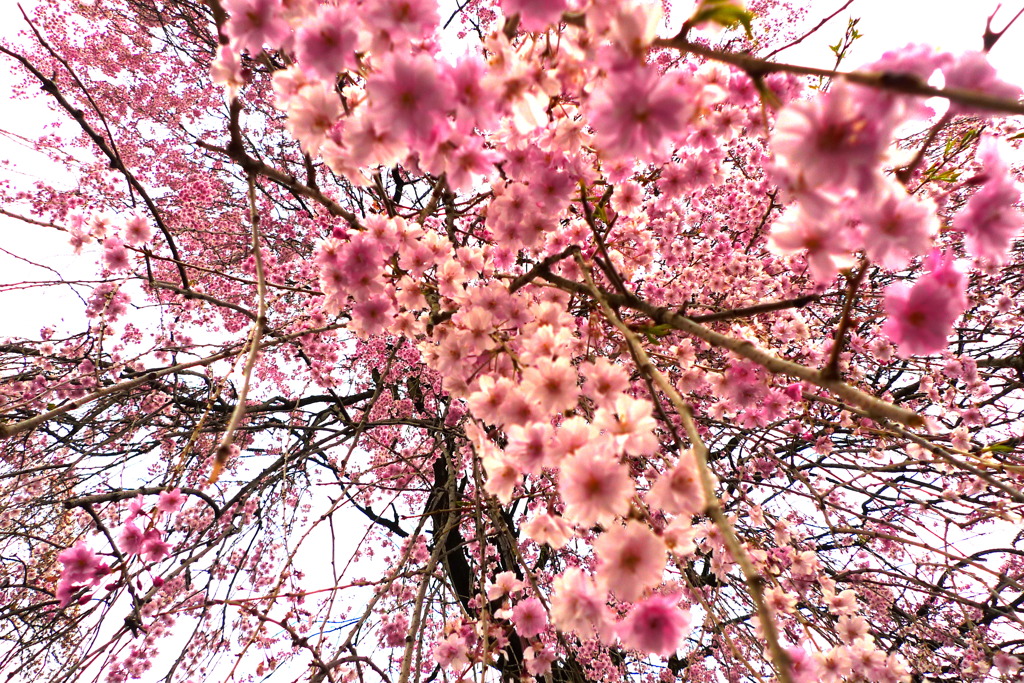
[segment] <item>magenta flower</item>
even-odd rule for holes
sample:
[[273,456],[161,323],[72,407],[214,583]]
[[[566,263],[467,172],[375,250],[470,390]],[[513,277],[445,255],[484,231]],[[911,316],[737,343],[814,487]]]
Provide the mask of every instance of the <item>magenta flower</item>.
[[300,66],[309,74],[332,82],[339,72],[356,66],[355,52],[358,36],[353,19],[341,7],[326,5],[320,7],[316,15],[298,30],[296,37],[296,52]]
[[229,38],[242,49],[254,53],[260,51],[265,44],[273,48],[280,47],[290,36],[289,26],[282,16],[280,0],[223,0],[223,7],[230,15],[226,28]]
[[966,277],[955,266],[950,257],[943,257],[940,262],[937,253],[928,259],[933,268],[931,272],[922,277],[912,286],[899,282],[888,287],[885,294],[885,308],[888,317],[882,331],[899,346],[898,353],[904,359],[912,355],[937,353],[945,348],[954,323],[966,307]]
[[667,656],[673,654],[679,647],[683,638],[688,634],[691,628],[691,615],[676,605],[679,599],[675,596],[654,595],[635,605],[628,615],[618,626],[619,635],[625,645],[652,654]]
[[98,582],[110,569],[105,563],[101,562],[94,552],[83,545],[79,544],[57,555],[57,559],[63,566],[63,570],[60,574],[61,581],[67,581],[73,584]]

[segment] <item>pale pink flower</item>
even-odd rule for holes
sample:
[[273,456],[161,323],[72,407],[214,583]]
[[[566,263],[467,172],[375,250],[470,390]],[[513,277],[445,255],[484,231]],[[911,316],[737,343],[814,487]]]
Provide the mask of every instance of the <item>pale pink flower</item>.
[[213,83],[223,86],[227,93],[228,99],[232,100],[236,98],[241,87],[245,85],[245,77],[242,69],[242,65],[238,50],[230,45],[220,45],[217,49],[216,56],[211,65],[211,79]]
[[624,526],[615,525],[599,537],[594,543],[594,551],[599,563],[596,575],[598,584],[602,589],[614,593],[619,599],[632,602],[638,599],[645,590],[660,583],[667,558],[667,550],[664,542],[645,524],[632,520]]
[[564,516],[584,527],[609,524],[618,516],[623,516],[629,512],[631,498],[636,493],[627,467],[612,457],[585,451],[562,461],[559,480],[559,491],[566,506]]
[[857,607],[856,593],[850,589],[846,589],[837,594],[831,591],[822,591],[830,611],[834,614],[842,616],[851,616],[857,611]]
[[128,522],[123,528],[118,537],[118,547],[123,553],[135,555],[142,554],[145,540],[145,532],[132,522]]
[[371,110],[379,121],[383,121],[393,134],[412,140],[425,140],[429,138],[435,124],[448,108],[452,99],[450,82],[446,75],[439,72],[439,64],[425,54],[408,57],[389,53],[378,72],[367,79],[366,91],[369,96]]
[[515,486],[519,484],[522,479],[522,473],[504,453],[481,458],[487,477],[484,487],[487,492],[497,497],[502,504],[508,504],[511,500]]
[[287,125],[292,134],[307,153],[314,154],[320,149],[330,130],[341,113],[342,109],[338,94],[325,84],[321,83],[305,87],[289,101]]
[[440,665],[451,670],[459,670],[465,667],[469,664],[468,656],[469,652],[465,637],[458,633],[453,633],[437,643],[434,650],[434,659]]
[[909,196],[900,188],[894,188],[879,202],[871,204],[860,216],[865,229],[863,239],[867,256],[884,268],[901,269],[913,258],[928,253],[932,238],[938,232],[939,224],[934,201],[929,198],[917,198]]
[[127,220],[125,224],[124,237],[126,243],[132,246],[140,246],[150,241],[153,236],[153,229],[146,218],[138,214],[132,214]]
[[524,638],[530,638],[539,634],[547,627],[547,615],[541,602],[536,598],[529,598],[519,602],[513,607],[511,619],[517,632]]
[[701,533],[701,527],[693,525],[688,517],[677,517],[665,529],[662,537],[668,549],[677,557],[684,558],[694,554],[696,550],[695,538]]
[[618,626],[618,634],[626,646],[652,654],[664,656],[672,655],[680,646],[682,641],[691,629],[691,617],[690,612],[679,607],[677,596],[653,595],[633,606],[629,614]]
[[[994,67],[989,63],[987,54],[976,51],[968,51],[952,60],[942,67],[946,88],[981,92],[994,97],[1017,101],[1021,94],[1021,88],[1000,79]],[[949,112],[953,114],[976,113],[984,110],[965,104],[950,102]]]
[[626,156],[644,161],[655,161],[664,155],[671,137],[680,133],[687,124],[690,114],[688,99],[676,80],[658,73],[656,69],[639,65],[612,72],[591,96],[592,122],[596,132],[595,145],[605,156],[613,158]]
[[595,439],[599,438],[599,430],[581,417],[577,415],[566,419],[556,431],[554,441],[550,448],[551,461],[556,464],[565,457],[577,454]]
[[848,645],[867,635],[869,631],[869,627],[867,622],[864,618],[859,616],[853,617],[843,616],[837,621],[836,631],[842,641]]
[[522,590],[525,584],[516,578],[514,573],[509,571],[499,573],[495,576],[494,581],[487,589],[486,594],[487,598],[492,601],[500,599],[507,595],[512,595]]
[[533,676],[538,677],[546,676],[551,670],[552,664],[557,658],[556,653],[548,648],[535,649],[534,645],[525,649],[524,656],[527,672]]
[[566,0],[501,0],[501,7],[506,16],[520,14],[520,23],[525,31],[541,31],[546,29],[549,25],[558,23],[562,14],[568,7]]
[[1014,181],[1012,172],[1002,157],[998,142],[993,136],[986,135],[979,144],[977,155],[982,164],[984,184],[970,198],[953,220],[953,227],[967,234],[965,242],[968,250],[973,256],[987,258],[999,266],[1007,262],[1013,239],[1024,225],[1024,216],[1016,207],[1021,198],[1021,192]]
[[467,402],[470,410],[474,416],[485,422],[499,426],[504,423],[503,412],[507,400],[512,392],[513,384],[509,378],[500,378],[496,380],[490,375],[483,375],[478,382],[478,389],[470,395]]
[[791,593],[780,588],[775,587],[767,589],[764,593],[764,600],[766,605],[771,608],[774,612],[782,614],[792,614],[797,601],[797,597]]
[[542,423],[531,423],[525,426],[515,425],[508,429],[508,444],[505,450],[507,457],[515,459],[524,473],[536,473],[548,464],[548,451],[552,436],[552,427],[548,424]]
[[182,493],[180,488],[175,488],[168,491],[164,491],[159,494],[159,499],[157,505],[157,509],[162,512],[171,513],[179,511],[182,507],[185,501],[185,497]]
[[528,396],[537,403],[539,410],[544,414],[558,413],[575,407],[581,391],[577,385],[578,377],[576,369],[572,366],[567,358],[560,358],[554,361],[547,359],[540,359],[531,367],[523,371],[523,387]]
[[789,105],[779,114],[771,141],[777,164],[802,185],[813,187],[830,186],[864,188],[873,184],[880,170],[881,159],[890,141],[891,122],[865,105],[863,89],[837,82],[827,94]]
[[308,73],[319,78],[333,82],[339,71],[356,67],[355,51],[358,38],[355,18],[344,8],[332,5],[321,5],[314,16],[307,19],[305,24],[297,31],[295,44],[296,54],[300,66]]
[[612,437],[616,445],[630,455],[649,455],[657,450],[659,443],[654,431],[657,424],[652,416],[653,408],[651,402],[645,399],[636,399],[626,395],[618,395],[611,409],[601,408],[595,413],[594,424]]
[[483,138],[475,135],[469,135],[458,139],[454,152],[450,155],[446,171],[449,185],[453,190],[462,191],[468,191],[486,181],[495,170],[495,165],[502,159],[496,152],[484,148]]
[[826,284],[832,281],[840,269],[853,265],[854,261],[845,224],[845,219],[842,215],[834,216],[829,220],[822,220],[811,216],[805,209],[804,205],[800,204],[787,210],[780,220],[775,223],[769,237],[769,249],[784,255],[792,254],[806,250],[806,258],[812,276],[817,283]]
[[273,48],[281,46],[289,37],[290,29],[281,12],[281,0],[223,0],[222,6],[230,15],[226,28],[227,34],[235,44],[251,53],[259,52],[265,44]]
[[629,375],[623,367],[614,364],[606,358],[601,357],[592,362],[584,363],[581,367],[582,373],[586,378],[584,389],[586,393],[598,406],[611,408],[618,397],[629,389]]
[[838,683],[851,674],[852,670],[852,661],[848,649],[844,646],[838,646],[822,653],[816,653],[820,678],[821,683]]
[[649,498],[653,504],[672,514],[691,515],[703,513],[706,502],[695,457],[692,451],[688,450],[681,455],[675,467],[660,477],[651,488]]
[[368,6],[367,25],[380,34],[385,34],[394,45],[407,40],[417,40],[429,37],[433,33],[439,22],[437,4],[432,0],[377,0]]
[[573,535],[571,526],[561,517],[545,513],[539,513],[522,525],[522,531],[530,538],[538,544],[546,544],[555,549],[563,547]]
[[553,580],[553,591],[551,601],[551,621],[559,630],[574,632],[584,639],[604,632],[611,618],[611,614],[604,597],[598,593],[592,579],[585,574],[578,568],[572,567]]

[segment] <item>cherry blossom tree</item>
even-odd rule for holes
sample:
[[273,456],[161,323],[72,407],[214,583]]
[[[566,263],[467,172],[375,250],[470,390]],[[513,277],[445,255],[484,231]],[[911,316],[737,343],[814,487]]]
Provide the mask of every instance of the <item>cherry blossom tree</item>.
[[847,69],[853,22],[826,68],[786,64],[784,49],[832,23],[777,0],[704,0],[671,8],[643,0],[479,0],[439,6],[429,0],[42,0],[24,15],[25,32],[0,51],[24,80],[16,97],[46,99],[63,125],[32,143],[73,181],[19,182],[13,165],[0,188],[3,214],[33,234],[59,235],[97,275],[88,281],[23,282],[12,289],[51,285],[87,317],[81,330],[53,323],[33,338],[0,339],[0,668],[10,680],[105,681],[307,680],[314,681],[1017,681],[1024,651],[1023,258],[1017,152],[1021,89],[997,75],[986,58],[1016,17],[990,18],[973,53],[896,45],[877,62]]

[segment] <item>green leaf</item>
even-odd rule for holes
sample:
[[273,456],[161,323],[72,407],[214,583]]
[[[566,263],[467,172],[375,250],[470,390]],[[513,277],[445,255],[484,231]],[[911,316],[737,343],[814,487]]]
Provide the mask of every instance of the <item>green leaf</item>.
[[1013,452],[1014,448],[1006,443],[994,443],[979,450],[982,453],[988,452],[993,453],[1002,453]]
[[701,4],[697,13],[690,19],[690,23],[696,26],[705,23],[710,23],[729,28],[733,28],[739,25],[743,26],[748,36],[752,35],[751,21],[754,17],[753,13],[736,5],[730,0],[706,0]]

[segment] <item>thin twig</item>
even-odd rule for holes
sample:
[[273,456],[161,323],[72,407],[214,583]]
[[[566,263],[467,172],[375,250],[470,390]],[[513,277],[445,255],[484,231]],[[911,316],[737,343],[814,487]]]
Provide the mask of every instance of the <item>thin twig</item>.
[[255,194],[256,183],[254,174],[249,174],[248,187],[249,210],[252,235],[252,250],[254,259],[258,301],[257,314],[249,340],[249,351],[243,371],[242,384],[238,394],[236,406],[231,416],[223,437],[215,452],[215,459],[209,480],[211,484],[216,482],[230,455],[235,431],[246,411],[246,401],[252,373],[260,350],[260,340],[266,325],[266,288],[264,268],[261,252],[259,227],[260,221]]

